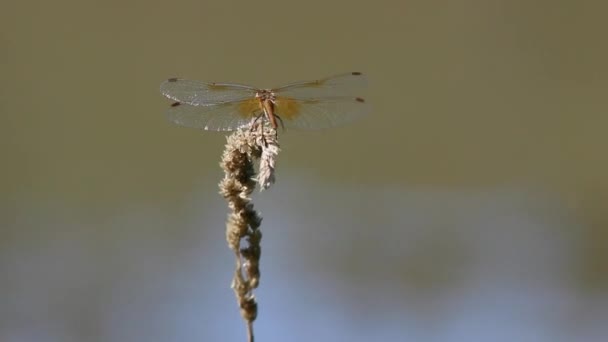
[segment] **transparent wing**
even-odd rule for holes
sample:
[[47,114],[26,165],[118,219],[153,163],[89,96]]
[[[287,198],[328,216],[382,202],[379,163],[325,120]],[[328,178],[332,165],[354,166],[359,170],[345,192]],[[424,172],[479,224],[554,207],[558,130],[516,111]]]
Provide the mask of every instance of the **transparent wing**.
[[198,81],[172,78],[161,83],[160,90],[163,95],[175,101],[195,106],[205,106],[222,103],[243,100],[254,97],[256,93],[256,89],[252,87],[238,84],[222,83],[206,83]]
[[186,127],[217,131],[230,131],[249,124],[255,116],[261,113],[259,103],[256,99],[246,99],[248,100],[228,102],[218,104],[201,106],[195,106],[183,103],[177,102],[172,105],[167,112],[168,119],[175,124]]
[[361,96],[363,91],[367,83],[366,78],[361,72],[352,72],[333,76],[317,80],[292,83],[272,90],[278,96],[300,99],[315,99],[341,97],[354,97]]
[[303,100],[278,97],[275,102],[275,114],[280,117],[285,127],[300,129],[314,130],[338,126],[351,122],[363,116],[370,111],[370,105],[362,98],[358,97],[343,97],[325,98],[321,100]]

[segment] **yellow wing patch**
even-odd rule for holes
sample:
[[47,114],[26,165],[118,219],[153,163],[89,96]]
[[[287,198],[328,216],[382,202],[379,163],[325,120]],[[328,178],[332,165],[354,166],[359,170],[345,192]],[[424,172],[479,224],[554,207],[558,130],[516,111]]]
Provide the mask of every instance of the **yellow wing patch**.
[[279,97],[275,99],[275,109],[276,114],[280,116],[283,119],[292,120],[299,116],[301,112],[302,100],[296,100],[292,98],[283,97]]
[[240,102],[238,106],[238,111],[241,116],[245,118],[248,118],[252,117],[262,109],[261,106],[259,99],[255,98],[250,98],[252,99],[245,100]]

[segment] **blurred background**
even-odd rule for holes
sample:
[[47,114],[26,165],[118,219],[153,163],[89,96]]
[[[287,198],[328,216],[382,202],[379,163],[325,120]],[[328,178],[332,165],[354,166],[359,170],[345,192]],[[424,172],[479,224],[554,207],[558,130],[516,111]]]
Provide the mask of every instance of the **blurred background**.
[[235,261],[224,240],[226,205],[217,192],[222,173],[218,165],[226,134],[174,127],[163,117],[169,102],[159,94],[159,83],[169,77],[244,83],[265,87],[352,71],[365,72],[371,81],[366,97],[375,109],[364,119],[344,127],[321,131],[289,131],[282,133],[276,184],[268,191],[254,193],[254,203],[264,216],[259,313],[254,329],[258,341],[606,341],[608,334],[608,162],[606,151],[608,56],[606,2],[505,0],[405,1],[115,1],[37,1],[5,3],[0,14],[0,154],[0,342],[245,341],[245,331],[230,284]]

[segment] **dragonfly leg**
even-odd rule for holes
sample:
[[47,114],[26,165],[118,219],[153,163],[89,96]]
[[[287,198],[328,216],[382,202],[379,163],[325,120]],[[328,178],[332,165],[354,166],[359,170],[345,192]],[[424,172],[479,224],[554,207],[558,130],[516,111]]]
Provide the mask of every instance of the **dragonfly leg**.
[[263,123],[259,125],[260,130],[260,134],[262,138],[263,143],[266,148],[268,147],[268,143],[265,136],[264,131],[264,123]]
[[251,124],[250,131],[251,132],[252,132],[254,128],[258,125],[260,124],[258,122],[263,115],[264,117],[264,112],[262,112],[259,114],[254,116],[254,119]]
[[266,148],[267,146],[268,148],[268,144],[264,134],[264,123],[266,123],[262,120],[260,120],[264,115],[265,117],[265,112],[261,112],[261,113],[255,116],[254,121],[253,119],[250,129],[250,133],[251,131],[252,133],[255,128],[259,128],[259,133],[262,138],[262,141]]
[[[284,122],[283,122],[282,118],[278,115],[273,113],[273,115],[280,123],[282,130],[285,130]],[[278,139],[278,129],[275,129],[275,139],[279,140]]]
[[285,130],[285,128],[284,123],[282,119],[279,115],[275,114],[274,115],[274,116],[280,123],[282,129]]

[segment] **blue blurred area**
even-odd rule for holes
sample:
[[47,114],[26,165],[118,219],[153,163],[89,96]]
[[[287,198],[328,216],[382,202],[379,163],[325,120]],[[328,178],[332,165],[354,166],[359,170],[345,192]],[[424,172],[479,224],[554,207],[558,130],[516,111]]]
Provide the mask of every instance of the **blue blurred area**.
[[[584,290],[577,279],[581,241],[577,221],[551,193],[527,191],[513,187],[478,189],[453,189],[331,186],[309,176],[294,177],[284,169],[277,184],[270,191],[254,194],[254,202],[264,217],[261,285],[257,292],[260,313],[254,329],[260,341],[334,341],[338,340],[459,341],[600,341],[608,332],[604,323],[608,313],[608,296]],[[175,203],[144,204],[125,208],[101,220],[85,214],[74,204],[43,202],[18,213],[15,223],[41,227],[39,231],[13,229],[10,244],[0,249],[0,273],[4,275],[1,285],[0,341],[113,341],[244,340],[245,329],[229,286],[235,261],[224,240],[225,208],[212,180],[206,180],[192,193]]]

